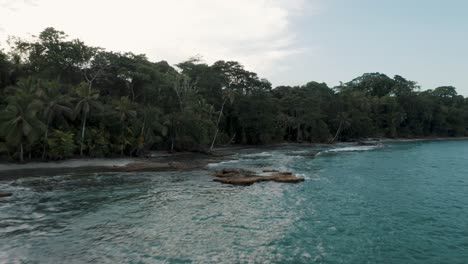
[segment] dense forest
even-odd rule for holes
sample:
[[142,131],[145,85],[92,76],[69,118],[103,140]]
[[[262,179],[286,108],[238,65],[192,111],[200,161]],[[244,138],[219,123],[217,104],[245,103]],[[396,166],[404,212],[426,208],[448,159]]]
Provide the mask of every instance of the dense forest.
[[270,82],[245,69],[239,62],[221,60],[209,65],[197,59],[191,59],[173,66],[164,61],[150,62],[145,55],[109,52],[101,48],[89,46],[77,39],[70,39],[64,32],[48,27],[30,41],[11,37],[8,52],[0,50],[0,152],[3,157],[20,161],[28,159],[63,159],[75,156],[103,157],[115,155],[141,156],[151,150],[190,151],[211,151],[216,145],[239,144],[262,144],[284,142],[321,142],[328,143],[374,137],[445,137],[466,136],[468,132],[468,100],[457,93],[454,87],[446,86],[424,91],[414,82],[397,75],[392,78],[380,73],[367,73],[337,87],[329,87],[326,83],[310,82],[302,86],[281,86],[273,89]]

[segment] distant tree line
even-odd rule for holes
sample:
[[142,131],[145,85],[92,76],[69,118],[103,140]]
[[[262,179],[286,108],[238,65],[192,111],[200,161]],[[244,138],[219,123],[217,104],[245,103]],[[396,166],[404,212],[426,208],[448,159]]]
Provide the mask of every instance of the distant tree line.
[[435,136],[454,137],[468,135],[468,101],[451,86],[439,87],[433,90],[421,91],[417,83],[398,76],[392,78],[380,73],[367,73],[351,81],[332,88],[323,83],[310,82],[302,86],[282,86],[272,89],[271,83],[244,69],[242,65],[233,61],[218,61],[211,65],[192,59],[171,67],[166,61],[152,62],[143,55],[110,52],[103,49],[86,45],[78,39],[70,40],[66,34],[53,28],[47,28],[31,41],[16,38],[10,39],[10,52],[0,51],[0,151],[3,156],[22,161],[26,159],[63,159],[78,155],[93,157],[124,155],[140,156],[151,150],[171,150],[208,151],[217,145],[234,144],[263,144],[281,142],[323,142],[346,141],[372,137],[431,137]]

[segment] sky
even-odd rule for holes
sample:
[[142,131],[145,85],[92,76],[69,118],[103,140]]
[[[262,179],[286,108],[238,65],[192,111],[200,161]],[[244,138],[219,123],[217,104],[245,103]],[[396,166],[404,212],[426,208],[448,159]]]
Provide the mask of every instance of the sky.
[[271,81],[275,85],[301,85],[311,81],[325,82],[330,86],[349,81],[367,72],[382,72],[392,77],[397,74],[419,83],[423,90],[445,85],[455,86],[460,94],[468,95],[468,1],[461,0],[232,0],[41,0],[0,0],[0,47],[7,48],[6,39],[10,36],[18,36],[27,39],[50,26],[65,31],[71,38],[78,38],[90,45],[102,47],[112,51],[129,51],[146,54],[151,61],[167,60],[172,65],[198,55],[208,64],[220,59],[239,61],[248,69]]

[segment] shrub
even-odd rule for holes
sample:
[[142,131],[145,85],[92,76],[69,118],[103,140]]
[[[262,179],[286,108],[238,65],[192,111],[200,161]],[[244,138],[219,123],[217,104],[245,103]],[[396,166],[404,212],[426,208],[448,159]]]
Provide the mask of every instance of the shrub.
[[48,154],[49,158],[55,160],[64,159],[72,157],[77,148],[76,144],[74,142],[74,133],[70,132],[67,132],[59,130],[53,130],[48,140],[48,147],[49,149]]

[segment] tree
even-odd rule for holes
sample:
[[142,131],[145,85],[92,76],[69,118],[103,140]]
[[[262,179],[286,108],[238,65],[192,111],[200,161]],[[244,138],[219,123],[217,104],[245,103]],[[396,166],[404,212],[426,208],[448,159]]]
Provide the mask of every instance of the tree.
[[220,127],[220,123],[223,113],[225,104],[229,101],[232,104],[235,98],[235,92],[231,90],[225,89],[224,94],[224,99],[219,112],[216,124],[216,131],[215,131],[211,145],[209,149],[209,153],[210,152],[212,151],[218,135]]
[[457,96],[456,88],[452,86],[443,86],[436,88],[432,93],[432,95],[442,98],[452,98],[456,96]]
[[7,55],[0,49],[0,90],[1,90],[9,85],[11,85],[11,75],[13,70],[13,66],[11,62],[9,60]]
[[349,127],[351,124],[351,119],[348,114],[349,113],[344,112],[340,112],[335,120],[339,124],[336,132],[335,135],[331,141],[331,143],[333,143],[337,140],[340,135],[342,131]]
[[368,95],[381,97],[390,94],[392,90],[395,85],[395,81],[384,74],[378,73],[366,73],[359,77],[354,79],[343,86],[341,88],[342,91],[351,90],[364,91]]
[[212,151],[218,142],[230,142],[248,144],[265,144],[277,142],[330,142],[355,140],[370,137],[468,136],[468,99],[458,94],[454,87],[448,85],[421,92],[417,83],[399,75],[391,78],[382,73],[366,73],[331,89],[327,84],[311,81],[304,85],[272,87],[269,81],[248,70],[240,62],[220,60],[212,64],[205,63],[199,58],[193,58],[172,66],[165,61],[152,62],[143,54],[107,51],[102,48],[90,46],[78,39],[69,38],[64,32],[53,28],[47,28],[29,40],[11,38],[9,54],[0,50],[0,129],[0,149],[1,153],[17,154],[22,161],[25,152],[31,157],[44,157],[50,159],[66,158],[76,154],[103,157],[115,154],[126,155],[141,155],[148,150],[167,149],[171,151]]
[[43,109],[42,110],[42,115],[46,129],[44,134],[43,153],[42,155],[43,159],[46,157],[46,147],[49,141],[48,139],[49,131],[51,124],[55,119],[62,118],[73,119],[73,111],[70,106],[70,102],[71,98],[67,95],[60,93],[59,88],[57,82],[50,82],[42,84],[38,91],[39,100],[41,101]]
[[29,144],[31,145],[36,142],[45,129],[45,125],[40,120],[37,116],[41,108],[40,102],[32,95],[24,91],[20,90],[14,95],[9,96],[6,100],[8,104],[5,110],[0,113],[0,130],[7,143],[5,144],[19,148],[19,158],[20,162],[24,162],[24,144]]
[[177,76],[174,82],[173,89],[176,99],[174,104],[178,107],[168,114],[166,123],[169,128],[171,151],[173,151],[176,147],[185,149],[200,150],[201,145],[209,144],[210,132],[214,130],[214,126],[212,119],[213,107],[207,103],[200,95],[197,88],[193,83],[188,76],[180,75],[182,76]]
[[143,106],[138,109],[138,116],[141,117],[141,128],[139,137],[137,143],[137,150],[139,155],[146,147],[152,148],[154,144],[159,143],[163,140],[163,137],[167,136],[168,129],[164,124],[164,118],[162,113],[160,109],[154,106]]
[[93,89],[89,89],[89,87],[86,83],[82,83],[75,88],[75,96],[76,104],[74,110],[74,117],[80,117],[82,122],[81,125],[80,155],[83,156],[84,141],[87,121],[90,115],[98,111],[102,110],[103,106],[99,100],[99,93]]
[[122,157],[123,155],[125,146],[129,143],[128,142],[125,138],[125,132],[127,131],[131,132],[127,125],[127,122],[131,119],[133,119],[137,117],[137,113],[135,104],[130,101],[128,97],[121,97],[120,100],[115,102],[115,108],[114,108],[117,113],[121,127],[120,132],[120,153]]

